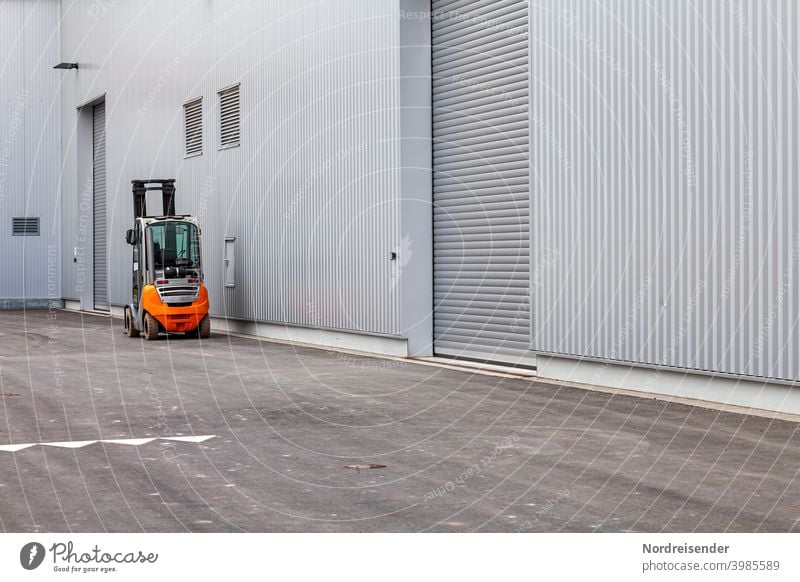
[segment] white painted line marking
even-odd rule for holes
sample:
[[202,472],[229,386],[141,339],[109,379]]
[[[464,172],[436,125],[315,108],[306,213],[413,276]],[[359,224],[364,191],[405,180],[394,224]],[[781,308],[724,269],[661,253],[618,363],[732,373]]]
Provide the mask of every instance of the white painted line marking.
[[102,443],[121,444],[127,445],[138,446],[149,443],[157,439],[154,437],[149,438],[131,439],[111,439],[101,440]]
[[107,439],[101,440],[34,443],[16,444],[0,445],[0,452],[14,452],[36,446],[46,446],[62,448],[77,449],[99,442],[111,444],[117,444],[133,446],[139,446],[150,443],[156,440],[175,441],[179,442],[200,443],[215,437],[218,435],[202,435],[198,436],[157,437],[122,439]]
[[91,441],[70,441],[62,442],[40,443],[41,445],[46,446],[69,448],[75,449],[76,448],[80,448],[92,444],[99,442],[96,439]]
[[182,442],[187,442],[200,443],[212,438],[216,435],[206,435],[204,436],[191,436],[169,437],[162,437],[161,440],[175,441]]
[[36,443],[31,443],[27,444],[18,444],[4,445],[0,446],[0,451],[15,452],[27,448],[32,447],[36,445]]

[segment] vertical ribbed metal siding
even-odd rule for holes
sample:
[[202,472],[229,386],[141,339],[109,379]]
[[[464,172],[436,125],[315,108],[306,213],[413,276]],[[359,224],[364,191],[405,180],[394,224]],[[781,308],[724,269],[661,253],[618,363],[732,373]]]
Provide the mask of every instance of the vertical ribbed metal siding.
[[107,196],[106,177],[106,143],[105,120],[105,103],[101,103],[93,107],[93,236],[93,273],[94,305],[95,309],[109,309],[108,292]]
[[[59,205],[60,159],[59,145],[60,121],[59,75],[51,69],[60,59],[59,24],[59,0],[32,2],[24,0],[7,0],[0,3],[0,144],[0,298],[21,299],[59,299],[61,295],[59,253],[60,249],[60,220]],[[36,217],[40,219],[40,236],[12,236],[12,217]]]
[[533,349],[544,352],[792,380],[800,378],[800,331],[798,317],[800,221],[798,197],[798,89],[800,9],[794,0],[771,0],[732,2],[679,1],[644,3],[603,0],[562,0],[532,4],[531,35],[532,268],[537,274],[533,292]]
[[529,278],[528,49],[528,4],[526,0],[477,1],[432,1],[432,39],[434,171],[434,350],[438,354],[521,362],[529,357]]
[[[110,11],[97,10],[90,0],[77,0],[63,13],[64,53],[77,61],[98,64],[64,79],[64,113],[73,121],[76,106],[106,93],[108,136],[109,288],[111,304],[123,304],[130,295],[130,248],[124,243],[124,233],[131,223],[130,182],[131,178],[177,176],[177,211],[198,214],[203,228],[203,255],[214,315],[391,334],[399,331],[399,305],[390,253],[399,249],[398,54],[399,20],[397,2],[358,0],[346,2],[178,2],[156,5],[120,2]],[[241,146],[220,150],[218,90],[241,82]],[[182,102],[204,97],[204,154],[183,160]],[[65,149],[64,197],[71,210],[79,199],[75,186],[76,141],[71,123],[64,126]],[[237,287],[226,289],[223,283],[224,236],[236,236]],[[67,284],[75,280],[75,268],[67,255],[64,264]],[[78,234],[73,223],[64,240],[70,250]]]

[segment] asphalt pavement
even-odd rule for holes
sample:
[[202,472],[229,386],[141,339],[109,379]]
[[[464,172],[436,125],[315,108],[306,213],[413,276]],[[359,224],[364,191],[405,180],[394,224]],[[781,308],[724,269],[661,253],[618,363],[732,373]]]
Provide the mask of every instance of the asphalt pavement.
[[61,311],[0,311],[0,532],[286,532],[290,531],[395,532],[418,531],[580,532],[601,531],[787,532],[800,530],[800,437],[797,423],[504,377],[483,375],[415,363],[289,345],[214,333],[208,340],[164,336],[153,342],[125,337],[120,319]]

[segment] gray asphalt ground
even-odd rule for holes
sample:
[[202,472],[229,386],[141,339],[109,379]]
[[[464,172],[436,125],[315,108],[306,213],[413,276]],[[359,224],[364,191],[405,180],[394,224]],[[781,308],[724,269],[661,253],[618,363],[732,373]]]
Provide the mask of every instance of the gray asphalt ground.
[[[37,446],[13,452],[0,451],[0,531],[13,532],[345,531],[349,532],[450,531],[554,532],[621,531],[784,532],[800,530],[800,438],[798,424],[676,404],[369,357],[364,357],[216,334],[206,341],[175,336],[152,342],[124,337],[120,320],[59,311],[0,312],[0,445],[102,439],[217,435],[202,443],[157,440],[143,445],[96,443],[77,449]],[[385,464],[385,468],[349,469],[346,464]]]

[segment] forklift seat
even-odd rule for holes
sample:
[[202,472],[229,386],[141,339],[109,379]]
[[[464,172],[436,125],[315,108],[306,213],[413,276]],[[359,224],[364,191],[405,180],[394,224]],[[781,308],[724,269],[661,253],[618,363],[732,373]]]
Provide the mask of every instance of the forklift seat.
[[177,252],[173,249],[167,248],[163,250],[163,265],[166,267],[171,266],[175,267],[177,256]]
[[163,254],[160,246],[158,242],[154,242],[154,254],[153,267],[156,269],[163,269],[164,265],[163,258]]

